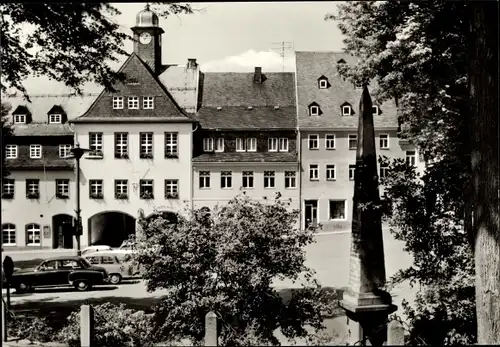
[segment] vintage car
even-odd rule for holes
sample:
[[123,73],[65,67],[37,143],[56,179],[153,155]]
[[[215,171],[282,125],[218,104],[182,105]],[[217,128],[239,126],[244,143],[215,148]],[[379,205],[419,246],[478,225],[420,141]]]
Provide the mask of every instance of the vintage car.
[[95,246],[90,246],[85,248],[82,252],[81,254],[84,255],[84,254],[96,252],[101,251],[109,251],[113,249],[109,246],[99,245],[93,245]]
[[108,280],[108,275],[105,269],[102,267],[92,265],[88,261],[81,257],[75,256],[69,256],[65,257],[55,257],[44,260],[39,266],[34,269],[25,269],[14,272],[12,277],[11,286],[16,289],[17,294],[33,290],[37,287],[56,286],[62,286],[69,285],[74,286],[77,290],[82,291],[90,290],[92,286],[106,283]]
[[100,266],[106,269],[109,277],[109,282],[113,284],[118,284],[125,278],[130,278],[138,276],[139,272],[133,264],[130,252],[116,251],[102,251],[85,254],[84,257],[89,263]]

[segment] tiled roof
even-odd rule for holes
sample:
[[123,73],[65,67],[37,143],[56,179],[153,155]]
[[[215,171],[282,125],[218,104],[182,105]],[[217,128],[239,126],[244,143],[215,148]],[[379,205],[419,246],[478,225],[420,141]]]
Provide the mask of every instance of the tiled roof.
[[23,125],[17,124],[12,127],[15,136],[58,136],[73,135],[73,131],[68,124],[57,124],[35,123]]
[[[330,52],[296,52],[298,111],[298,121],[299,129],[354,129],[358,127],[359,103],[362,89],[354,87],[352,83],[343,80],[338,73],[336,66],[338,61],[342,59],[348,64],[355,63],[355,58],[344,53]],[[374,116],[375,128],[398,128],[397,111],[394,101],[388,101],[378,106],[381,114]],[[314,102],[319,105],[322,113],[320,116],[309,116],[308,105]],[[350,103],[353,108],[354,114],[350,116],[341,116],[341,105],[346,102]],[[318,78],[323,75],[328,78],[330,85],[327,89],[318,89]],[[376,101],[372,97],[373,104],[377,105]]]
[[191,159],[194,162],[298,162],[297,153],[291,152],[215,152],[213,153],[204,153]]
[[74,160],[63,159],[59,159],[61,158],[46,160],[42,159],[20,158],[15,159],[9,159],[5,161],[5,166],[7,170],[16,169],[20,170],[37,169],[48,169],[46,170],[55,169],[74,169]]
[[292,106],[281,107],[276,110],[272,107],[268,106],[254,107],[250,110],[246,107],[240,106],[224,106],[219,110],[215,107],[202,107],[197,114],[197,118],[200,122],[202,128],[209,129],[229,129],[250,130],[267,129],[271,130],[282,129],[296,129],[296,108]]

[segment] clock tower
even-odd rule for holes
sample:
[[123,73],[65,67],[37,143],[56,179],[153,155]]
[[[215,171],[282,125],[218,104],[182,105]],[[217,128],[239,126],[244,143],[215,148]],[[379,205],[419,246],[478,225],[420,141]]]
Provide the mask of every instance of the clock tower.
[[146,8],[138,13],[136,17],[136,26],[132,27],[131,29],[134,35],[134,51],[156,74],[160,73],[161,63],[162,65],[161,52],[161,36],[165,31],[159,27],[159,21],[158,16],[154,12],[150,10],[149,5],[146,5]]

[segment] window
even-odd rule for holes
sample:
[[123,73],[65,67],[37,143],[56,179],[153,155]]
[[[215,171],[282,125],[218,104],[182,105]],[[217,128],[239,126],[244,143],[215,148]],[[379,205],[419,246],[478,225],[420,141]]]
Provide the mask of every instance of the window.
[[89,192],[90,198],[95,199],[103,199],[103,180],[97,179],[91,179],[93,180],[89,180]]
[[388,171],[388,167],[381,166],[379,170],[379,176],[380,178],[384,178],[387,177]]
[[328,86],[328,81],[325,79],[320,79],[319,82],[319,89],[326,89]]
[[128,108],[131,109],[139,109],[139,97],[135,96],[131,96],[129,97],[128,98]]
[[221,188],[226,189],[232,188],[232,172],[230,171],[222,171],[221,174]]
[[275,171],[264,171],[264,188],[275,188]]
[[116,96],[114,97],[113,98],[113,109],[123,109],[124,107],[124,100],[123,96]]
[[128,180],[122,179],[118,179],[116,180],[115,181],[115,198],[121,200],[128,199]]
[[203,141],[203,148],[204,152],[213,152],[214,148],[214,139],[212,138],[204,138]]
[[95,265],[99,264],[99,258],[101,257],[86,257],[85,259],[91,264]]
[[50,114],[49,117],[49,123],[52,124],[58,124],[62,123],[62,115],[60,114]]
[[128,158],[128,133],[115,133],[115,158]]
[[69,198],[69,179],[56,179],[56,198],[63,199]]
[[318,116],[319,114],[319,106],[310,106],[309,110],[310,114],[310,116]]
[[236,141],[236,151],[239,152],[244,152],[246,150],[245,143],[244,139],[242,138],[237,138]]
[[18,145],[8,144],[5,146],[5,158],[8,159],[13,159],[17,158],[18,154]]
[[26,122],[26,115],[22,114],[18,114],[14,115],[14,123],[19,124],[25,124]]
[[344,105],[346,106],[342,106],[342,115],[345,116],[350,116],[352,113],[352,109],[350,105]]
[[165,198],[168,199],[178,199],[179,195],[178,182],[178,180],[174,179],[166,179],[165,182]]
[[153,199],[153,180],[149,180],[143,179],[141,180],[140,181],[140,198],[143,199]]
[[224,152],[224,138],[217,138],[215,144],[215,152]]
[[282,152],[288,152],[288,138],[280,138],[279,141],[279,151]]
[[8,223],[2,225],[2,246],[16,246],[16,232],[15,225],[13,224]]
[[15,187],[15,180],[13,179],[3,179],[2,196],[2,198],[7,199],[11,199],[14,197]]
[[406,151],[406,161],[409,165],[414,166],[416,165],[416,151],[412,150],[414,151]]
[[345,220],[346,216],[346,204],[344,200],[330,200],[329,204],[330,218],[332,220]]
[[166,132],[165,135],[165,157],[168,158],[174,158],[178,157],[178,133],[176,132]]
[[268,141],[268,151],[270,152],[274,152],[278,151],[278,139],[276,138],[269,138]]
[[248,152],[255,152],[257,148],[257,139],[255,138],[248,138],[246,142],[246,147]]
[[254,172],[252,171],[243,171],[242,176],[242,187],[245,188],[254,188]]
[[41,244],[40,239],[41,234],[40,227],[38,224],[28,224],[26,227],[26,245],[29,246],[38,246]]
[[355,176],[355,171],[356,165],[349,165],[349,180],[354,180]]
[[296,188],[296,172],[294,171],[285,171],[285,188],[287,189]]
[[358,144],[357,135],[355,134],[352,134],[348,135],[348,143],[349,149],[356,149]]
[[114,257],[106,256],[102,256],[101,259],[101,264],[115,264],[116,262]]
[[140,158],[152,159],[153,157],[153,135],[152,131],[147,133],[140,133]]
[[309,178],[311,181],[315,180],[319,180],[319,165],[317,164],[310,164],[309,167]]
[[326,180],[331,181],[336,179],[336,168],[334,164],[329,164],[327,165],[326,166]]
[[42,158],[42,146],[40,145],[30,145],[30,158],[37,159]]
[[335,149],[335,135],[333,134],[326,134],[325,137],[325,148],[328,149]]
[[382,149],[389,149],[389,135],[385,134],[381,134],[379,137],[379,142],[381,150]]
[[308,142],[309,149],[319,149],[319,135],[309,135]]
[[206,189],[210,188],[210,171],[200,171],[199,176],[199,188],[202,189]]
[[28,199],[38,199],[40,195],[39,184],[39,179],[27,179],[26,182],[26,194]]
[[143,109],[154,109],[154,97],[150,96],[148,97],[143,97]]
[[71,157],[72,153],[71,151],[72,145],[68,144],[62,144],[64,145],[59,145],[59,156],[60,158],[64,158]]
[[102,157],[103,155],[103,134],[101,133],[97,133],[93,132],[95,133],[89,133],[89,145],[90,155],[96,157]]
[[372,112],[374,116],[375,114],[375,116],[379,114],[379,110],[378,106],[372,106]]

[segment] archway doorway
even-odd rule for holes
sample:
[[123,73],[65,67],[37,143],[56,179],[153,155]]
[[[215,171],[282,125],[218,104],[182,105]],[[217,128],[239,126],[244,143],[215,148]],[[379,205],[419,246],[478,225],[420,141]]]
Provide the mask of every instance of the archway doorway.
[[113,247],[118,247],[122,244],[124,240],[128,239],[129,235],[135,235],[136,227],[135,218],[125,213],[117,211],[107,211],[96,214],[88,219],[88,225],[89,245],[107,245]]
[[69,215],[65,214],[59,214],[52,217],[52,247],[55,249],[60,248],[69,249],[73,249],[73,242],[74,238],[72,224],[73,226],[73,217]]

